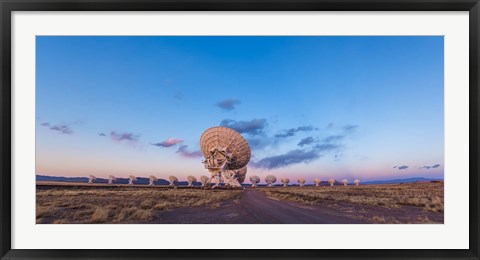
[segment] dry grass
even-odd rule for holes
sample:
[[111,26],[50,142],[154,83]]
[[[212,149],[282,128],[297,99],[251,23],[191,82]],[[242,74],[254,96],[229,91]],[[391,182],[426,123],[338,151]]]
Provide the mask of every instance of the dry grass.
[[100,207],[96,209],[91,218],[91,222],[94,223],[104,223],[106,222],[109,215],[109,210],[104,208],[100,208]]
[[140,209],[135,212],[133,216],[133,219],[143,221],[152,220],[153,218],[153,212],[150,208],[150,210],[144,210]]
[[57,208],[52,206],[41,206],[36,208],[36,217],[37,219],[49,217],[53,216],[57,211]]
[[[325,201],[337,203],[342,202],[365,205],[377,206],[387,208],[399,208],[403,206],[409,206],[422,207],[425,211],[436,212],[443,212],[444,208],[444,190],[443,183],[414,183],[412,184],[378,185],[344,186],[322,187],[297,187],[261,189],[270,197],[298,202],[311,205]],[[378,223],[382,220],[374,220]]]
[[86,209],[84,210],[78,210],[74,211],[73,217],[76,219],[86,219],[91,218],[91,217],[94,212],[94,210],[90,209]]
[[64,219],[58,219],[54,221],[53,224],[69,224],[68,220]]
[[54,223],[58,224],[71,223],[145,223],[154,220],[160,212],[183,207],[195,207],[206,206],[215,208],[220,206],[222,201],[227,200],[236,200],[242,194],[242,190],[212,190],[190,189],[162,189],[121,187],[105,188],[88,186],[80,187],[59,186],[54,188],[42,188],[40,185],[37,189],[37,223]]
[[437,223],[431,220],[426,216],[421,216],[417,218],[417,223],[426,224],[434,224]]
[[141,209],[145,209],[144,210],[153,208],[156,204],[156,200],[152,199],[148,199],[146,200],[142,202],[141,202],[140,207]]
[[395,217],[390,216],[386,217],[382,216],[374,216],[369,220],[373,223],[380,224],[399,224],[402,222],[398,221]]

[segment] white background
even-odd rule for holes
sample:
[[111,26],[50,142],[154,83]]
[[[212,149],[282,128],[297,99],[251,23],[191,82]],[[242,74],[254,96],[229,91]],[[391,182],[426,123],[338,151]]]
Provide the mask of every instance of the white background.
[[[13,110],[12,119],[12,156],[12,249],[69,248],[232,248],[382,248],[408,248],[453,249],[468,248],[469,137],[468,58],[468,12],[142,12],[14,12],[12,24]],[[445,224],[431,225],[257,225],[141,225],[35,225],[35,35],[445,35]]]

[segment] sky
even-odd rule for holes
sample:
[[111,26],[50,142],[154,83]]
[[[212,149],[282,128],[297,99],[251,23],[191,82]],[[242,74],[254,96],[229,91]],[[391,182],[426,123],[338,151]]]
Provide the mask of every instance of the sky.
[[261,179],[270,174],[295,180],[302,177],[309,183],[316,177],[367,181],[416,177],[444,178],[444,39],[439,36],[155,36],[36,36],[36,174],[59,176],[109,176],[126,177],[132,174],[139,177],[153,175],[163,179],[175,174],[181,181],[189,175],[208,175],[201,162],[203,157],[199,149],[200,136],[207,128],[221,125],[235,129],[246,138],[253,150],[247,175],[258,175]]

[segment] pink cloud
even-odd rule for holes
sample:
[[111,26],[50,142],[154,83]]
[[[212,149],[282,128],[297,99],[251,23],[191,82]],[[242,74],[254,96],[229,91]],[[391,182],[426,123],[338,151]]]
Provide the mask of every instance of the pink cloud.
[[112,131],[110,134],[111,139],[116,142],[128,141],[131,142],[137,142],[139,137],[139,135],[135,135],[132,133],[127,132],[123,133]]
[[174,138],[173,137],[159,143],[151,143],[151,145],[162,147],[170,147],[183,142],[183,140],[182,139]]
[[176,153],[179,153],[181,156],[189,158],[194,158],[203,156],[202,152],[198,150],[199,151],[189,151],[187,150],[188,146],[187,145],[183,145],[179,147]]

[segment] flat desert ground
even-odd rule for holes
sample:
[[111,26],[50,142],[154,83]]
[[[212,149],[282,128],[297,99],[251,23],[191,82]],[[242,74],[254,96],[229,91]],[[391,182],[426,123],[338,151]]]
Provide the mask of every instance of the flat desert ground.
[[37,182],[36,191],[36,224],[90,224],[94,223],[105,224],[183,224],[187,223],[204,224],[369,224],[444,224],[444,183],[423,183],[344,186],[313,186],[265,187],[238,189],[211,189],[180,187],[133,185],[71,183],[51,182]]

